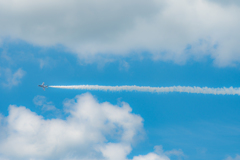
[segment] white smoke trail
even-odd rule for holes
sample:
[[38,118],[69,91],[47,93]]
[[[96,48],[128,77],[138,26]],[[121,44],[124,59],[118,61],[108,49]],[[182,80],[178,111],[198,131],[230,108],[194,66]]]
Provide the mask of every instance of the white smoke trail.
[[48,86],[52,88],[71,89],[90,90],[94,90],[113,91],[130,91],[149,92],[155,92],[159,93],[168,92],[177,92],[196,93],[206,94],[223,95],[240,95],[240,88],[234,88],[232,87],[228,88],[222,87],[224,88],[216,88],[200,87],[178,86],[164,87],[160,87],[140,86],[126,86],[128,85],[122,86],[108,86],[90,85],[72,85],[68,86]]

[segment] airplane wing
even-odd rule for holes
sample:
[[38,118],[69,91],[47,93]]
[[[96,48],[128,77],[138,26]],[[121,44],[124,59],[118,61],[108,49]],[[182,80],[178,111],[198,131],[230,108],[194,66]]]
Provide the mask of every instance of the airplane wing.
[[41,84],[44,85],[44,82]]
[[45,91],[45,88],[42,89]]

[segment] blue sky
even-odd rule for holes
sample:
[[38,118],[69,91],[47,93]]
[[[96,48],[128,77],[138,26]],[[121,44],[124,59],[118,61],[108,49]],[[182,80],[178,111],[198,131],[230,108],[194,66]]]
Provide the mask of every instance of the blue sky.
[[[73,90],[50,88],[44,91],[36,85],[43,83],[50,85],[102,85],[111,86],[130,85],[160,87],[179,86],[192,86],[219,88],[224,87],[240,87],[239,50],[238,23],[235,18],[240,12],[239,3],[235,1],[228,2],[222,1],[193,0],[169,1],[162,0],[145,2],[146,1],[99,1],[98,5],[95,0],[87,1],[36,1],[36,5],[26,0],[20,0],[21,4],[4,2],[0,0],[0,4],[8,9],[0,11],[0,21],[4,24],[0,32],[0,122],[0,159],[14,160],[19,159],[87,159],[116,160],[173,160],[177,159],[190,160],[240,160],[240,108],[239,95],[217,95],[182,93],[157,93],[145,92]],[[62,19],[56,15],[61,15]]]

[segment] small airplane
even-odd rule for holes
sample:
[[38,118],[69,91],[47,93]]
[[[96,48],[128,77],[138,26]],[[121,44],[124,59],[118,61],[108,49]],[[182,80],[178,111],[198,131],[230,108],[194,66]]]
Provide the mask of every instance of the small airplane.
[[40,85],[37,86],[44,88],[43,89],[45,92],[45,88],[48,88],[48,85],[44,85],[44,82]]

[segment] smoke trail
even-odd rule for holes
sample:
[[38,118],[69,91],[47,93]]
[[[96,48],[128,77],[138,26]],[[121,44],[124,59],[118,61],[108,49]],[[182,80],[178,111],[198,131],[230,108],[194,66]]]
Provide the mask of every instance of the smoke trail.
[[68,86],[48,86],[52,88],[71,89],[90,90],[94,90],[113,91],[130,91],[149,92],[155,92],[159,93],[168,92],[177,92],[196,93],[206,94],[223,95],[240,95],[240,88],[232,88],[234,87],[226,88],[216,88],[200,87],[178,86],[164,87],[160,87],[140,86],[126,86],[128,85],[122,86],[108,86],[90,85],[72,85]]

